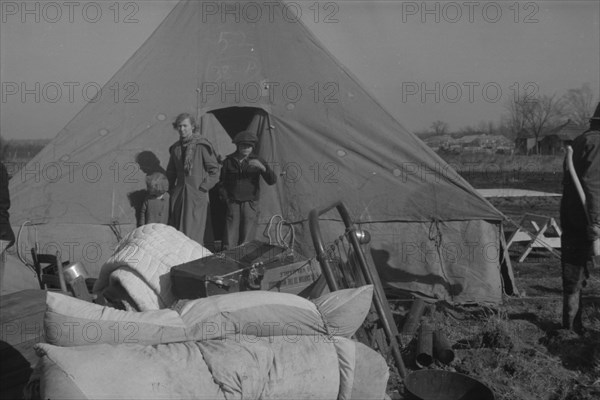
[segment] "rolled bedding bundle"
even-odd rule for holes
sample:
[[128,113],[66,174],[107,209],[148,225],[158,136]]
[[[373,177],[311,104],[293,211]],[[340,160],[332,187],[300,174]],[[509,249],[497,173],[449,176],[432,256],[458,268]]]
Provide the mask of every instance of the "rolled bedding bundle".
[[369,310],[373,293],[372,285],[330,293],[312,301],[290,294],[260,291],[242,292],[176,303],[173,308],[142,312],[122,311],[51,292],[47,294],[47,309],[45,324],[47,343],[35,346],[40,359],[29,386],[37,387],[42,398],[88,399],[276,399],[292,398],[313,399],[333,398],[344,399],[384,399],[389,372],[384,357],[362,344],[348,339],[359,327]]
[[232,339],[182,342],[149,346],[139,345],[124,345],[112,346],[104,344],[65,348],[46,344],[36,344],[36,351],[41,358],[34,374],[38,382],[41,398],[86,399],[284,399],[292,398],[313,399],[383,399],[389,374],[386,362],[378,353],[360,343],[340,337],[334,337],[330,340],[324,337],[298,336],[293,340],[289,337],[247,337],[240,341]]
[[176,300],[171,288],[170,270],[174,266],[211,255],[210,251],[174,228],[163,224],[154,223],[144,225],[135,229],[123,238],[119,243],[113,254],[101,268],[98,279],[94,286],[94,293],[112,303],[133,311],[146,311],[163,309],[171,306]]
[[369,310],[372,301],[373,287],[368,285],[355,289],[346,289],[330,293],[311,301],[292,294],[262,291],[241,292],[193,300],[179,301],[170,309],[137,312],[120,310],[91,303],[53,292],[47,294],[47,310],[44,321],[47,343],[67,347],[102,343],[113,344],[125,343],[145,345],[180,342],[190,340],[198,341],[246,336],[270,337],[279,336],[301,336],[351,337],[361,325]]

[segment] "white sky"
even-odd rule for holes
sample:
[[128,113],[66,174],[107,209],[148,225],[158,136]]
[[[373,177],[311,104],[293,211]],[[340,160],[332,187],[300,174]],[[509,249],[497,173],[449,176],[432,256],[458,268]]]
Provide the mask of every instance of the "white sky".
[[[446,121],[452,130],[487,120],[497,121],[505,111],[504,102],[518,90],[534,90],[542,94],[560,94],[589,82],[597,99],[600,92],[600,1],[458,1],[454,2],[368,1],[335,1],[317,3],[313,1],[295,1],[303,12],[302,19],[326,46],[404,126],[412,130],[423,130],[436,120]],[[177,2],[173,1],[0,1],[0,80],[2,84],[0,103],[0,132],[4,138],[53,138],[85,104],[84,85],[93,93],[96,86],[104,84],[150,35]],[[35,99],[36,83],[40,85],[37,91],[40,99]],[[31,91],[22,98],[24,88]],[[36,6],[39,18],[36,22]]]

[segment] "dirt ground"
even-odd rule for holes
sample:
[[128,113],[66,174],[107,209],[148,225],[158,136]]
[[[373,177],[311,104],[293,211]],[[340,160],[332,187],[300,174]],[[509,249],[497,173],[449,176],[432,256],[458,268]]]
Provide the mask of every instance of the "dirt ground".
[[[584,304],[583,319],[586,330],[583,337],[561,329],[562,292],[560,258],[545,249],[534,249],[522,263],[516,262],[524,248],[524,244],[514,244],[509,250],[519,296],[507,296],[503,304],[496,307],[433,305],[426,310],[423,319],[439,328],[447,337],[456,356],[448,366],[436,360],[429,368],[458,372],[475,378],[492,389],[497,400],[577,400],[600,399],[600,270],[593,270],[583,293]],[[525,213],[533,213],[553,217],[559,224],[559,211],[560,197],[513,197],[509,198],[489,198],[490,202],[506,215],[509,221],[503,225],[508,237],[516,228],[512,221],[518,224]],[[522,183],[527,189],[561,193],[560,177],[553,173],[547,180]],[[415,363],[416,335],[407,343],[403,343],[403,358],[409,372],[418,369]],[[393,399],[408,398],[401,381],[393,372],[388,387],[388,395]]]

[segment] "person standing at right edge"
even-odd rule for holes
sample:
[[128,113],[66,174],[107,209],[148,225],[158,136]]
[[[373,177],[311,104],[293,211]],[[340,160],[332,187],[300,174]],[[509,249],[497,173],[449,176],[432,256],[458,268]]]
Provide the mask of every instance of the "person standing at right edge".
[[560,209],[560,219],[563,232],[561,236],[561,254],[563,289],[563,328],[583,335],[581,289],[586,286],[586,281],[589,277],[589,273],[592,257],[600,254],[600,102],[590,120],[590,128],[574,139],[572,144],[573,152],[572,158],[574,169],[585,195],[585,209],[575,182],[572,178],[566,160],[563,169],[563,193]]

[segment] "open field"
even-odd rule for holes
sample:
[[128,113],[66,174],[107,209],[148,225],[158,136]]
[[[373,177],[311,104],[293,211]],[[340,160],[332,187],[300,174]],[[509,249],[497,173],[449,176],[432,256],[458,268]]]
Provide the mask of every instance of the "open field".
[[[432,368],[455,371],[477,378],[493,390],[497,400],[588,400],[600,398],[600,271],[594,270],[583,293],[584,303],[583,319],[586,333],[580,336],[561,329],[562,307],[561,267],[559,258],[545,249],[534,250],[522,263],[516,262],[525,247],[518,243],[509,248],[517,286],[521,296],[507,297],[502,305],[494,308],[473,306],[456,307],[440,304],[430,307],[424,316],[425,320],[442,329],[450,341],[456,357],[449,366],[437,362]],[[475,188],[494,187],[510,187],[561,193],[562,172],[550,170],[560,164],[559,160],[545,162],[540,170],[518,176],[516,180],[504,179],[515,171],[505,170],[493,180],[482,170],[463,175]],[[489,198],[490,202],[508,217],[505,229],[507,236],[513,232],[524,214],[533,213],[554,217],[559,224],[560,197],[509,197],[505,198]],[[403,348],[405,363],[409,370],[417,369],[414,359],[416,336]],[[403,399],[403,387],[391,377],[388,393],[392,399]]]

